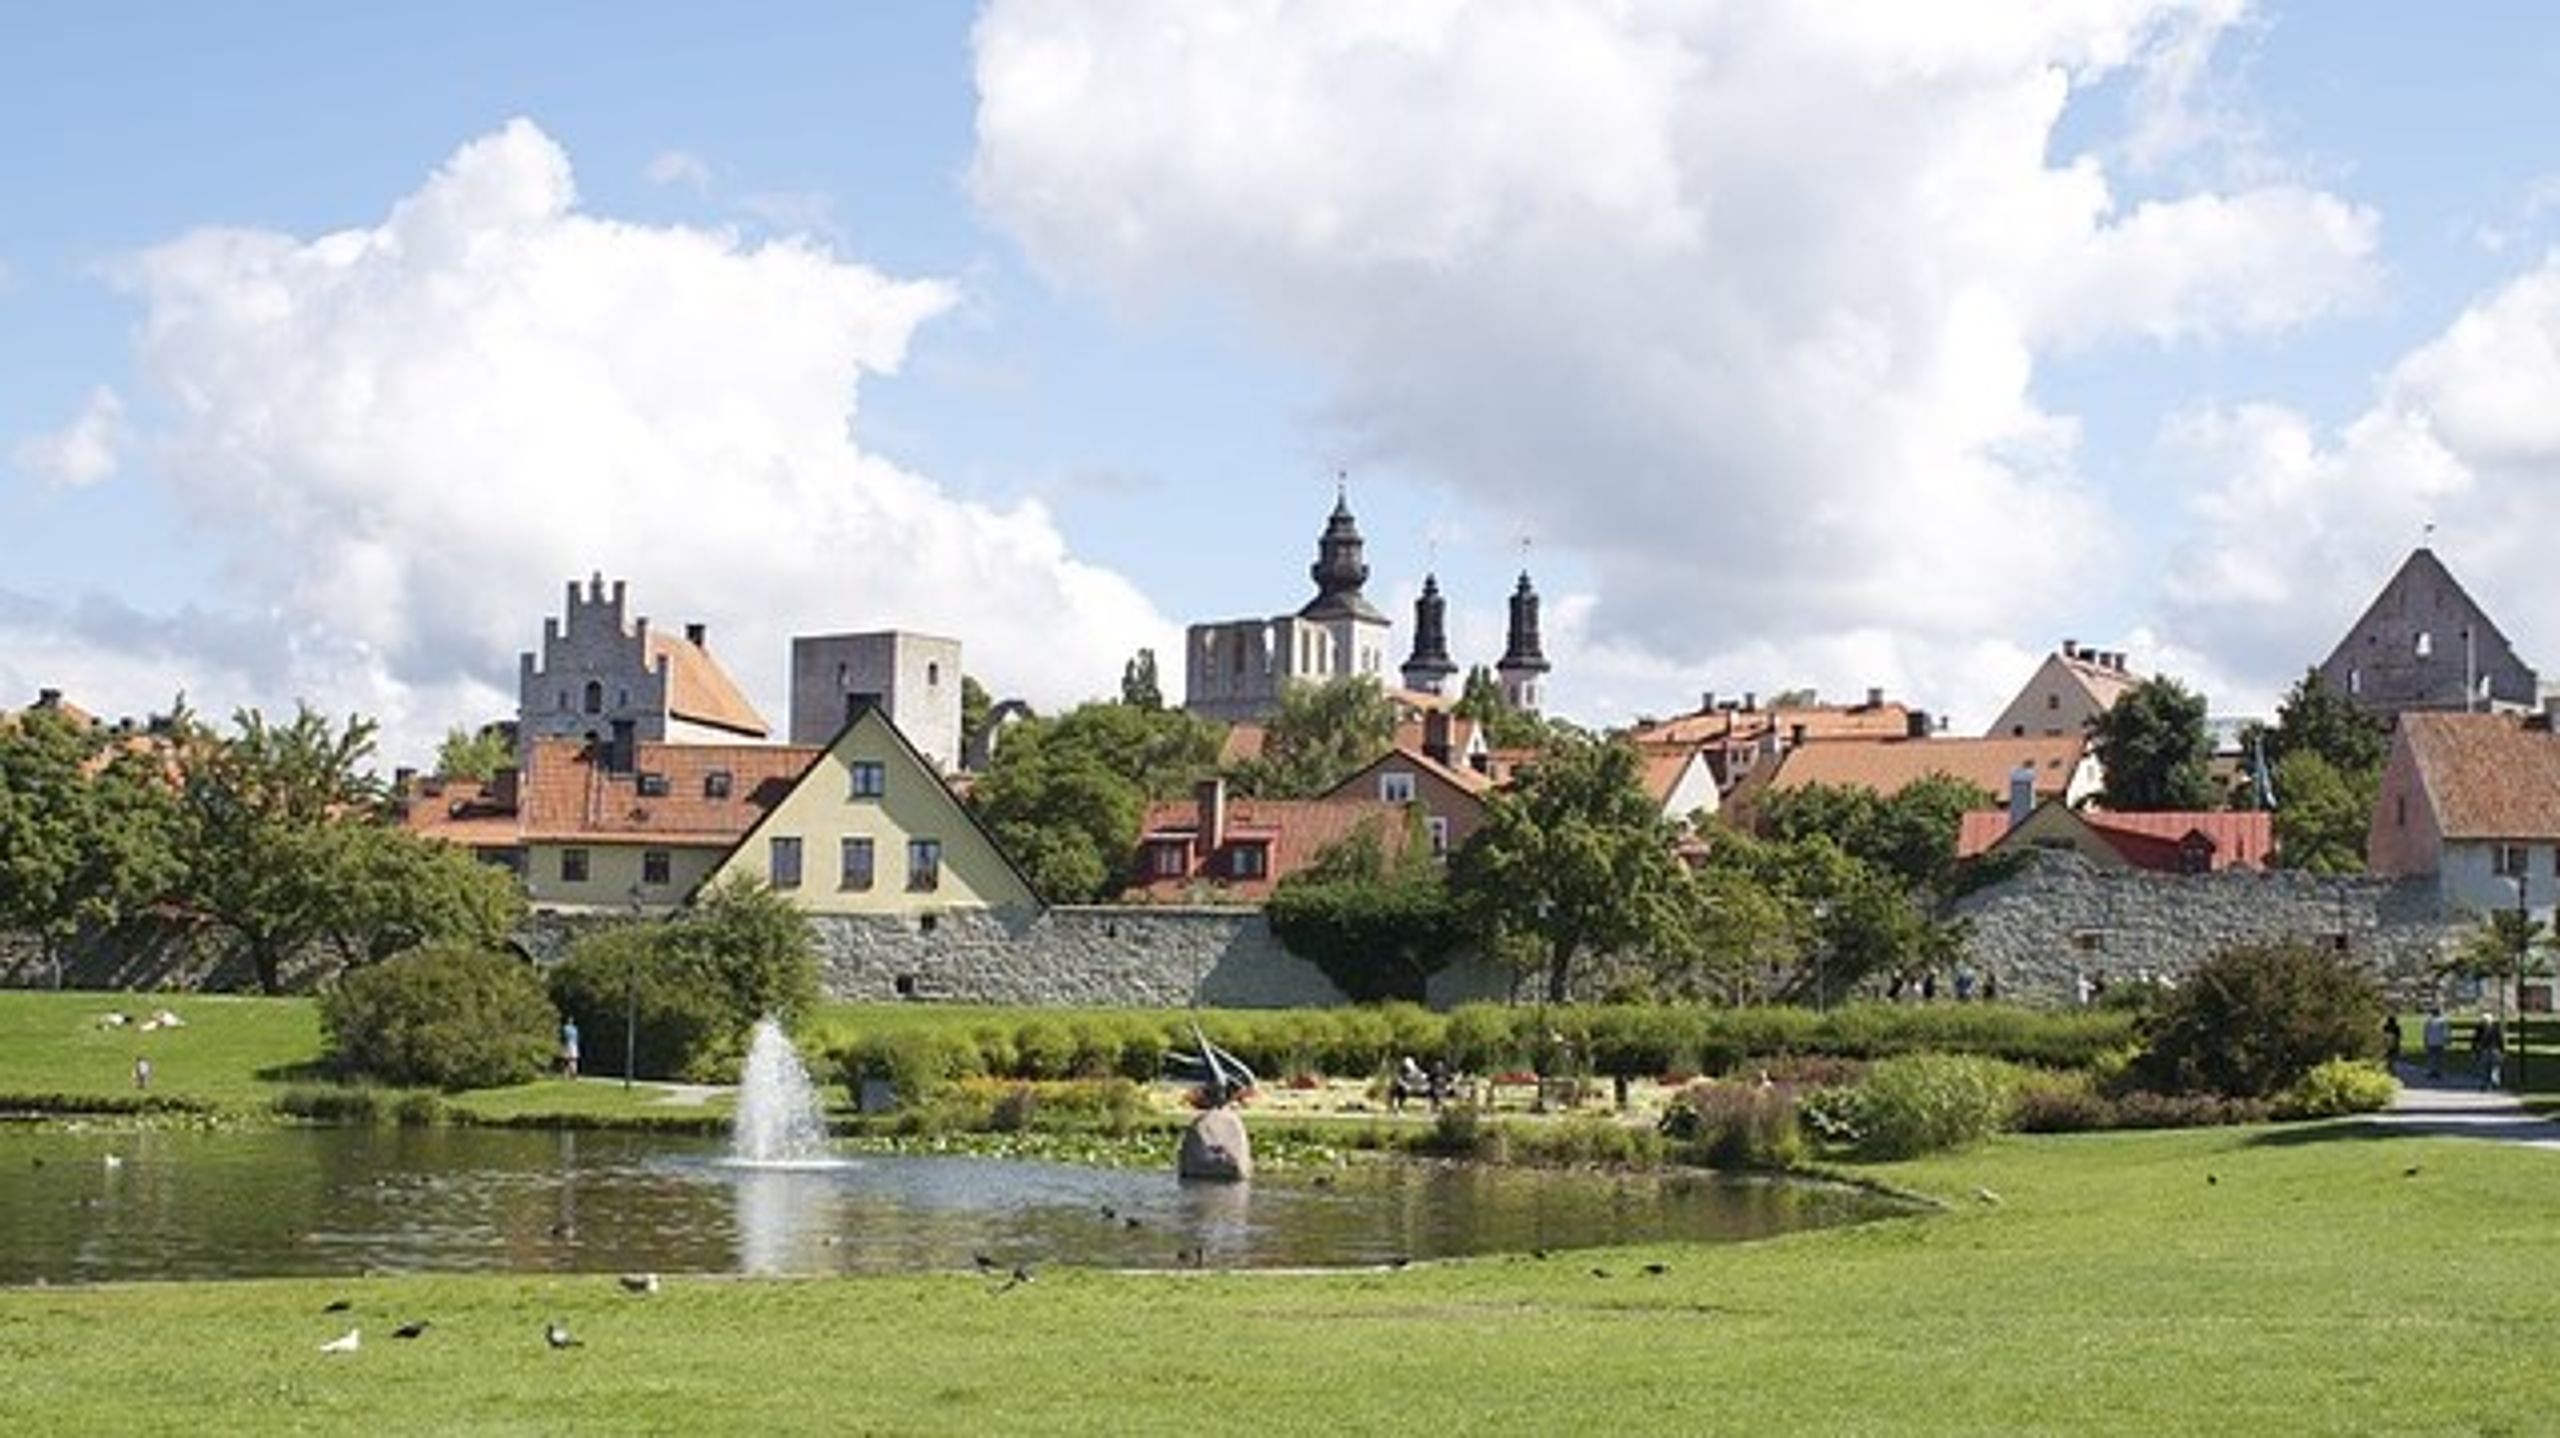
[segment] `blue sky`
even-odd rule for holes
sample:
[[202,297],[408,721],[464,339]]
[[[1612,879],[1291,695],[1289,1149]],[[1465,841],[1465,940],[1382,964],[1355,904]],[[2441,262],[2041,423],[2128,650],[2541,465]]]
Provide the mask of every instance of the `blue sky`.
[[[2546,665],[2526,530],[2560,508],[2548,437],[2503,411],[2439,420],[2532,384],[2555,339],[2534,284],[2560,224],[2560,18],[2538,6],[2122,4],[2066,25],[1991,6],[1979,43],[1737,7],[1628,20],[1531,3],[1415,10],[1375,24],[1355,6],[801,6],[715,14],[677,5],[0,9],[0,703],[49,683],[114,713],[165,700],[367,707],[405,744],[506,708],[514,662],[571,574],[608,567],[664,620],[711,614],[751,692],[778,710],[782,635],[890,621],[959,632],[995,686],[1053,702],[1109,687],[1120,656],[1188,621],[1294,609],[1337,465],[1349,467],[1382,602],[1397,605],[1436,563],[1475,657],[1488,658],[1523,534],[1550,607],[1558,702],[1592,723],[1675,707],[1697,691],[1884,685],[1977,724],[2062,634],[2126,647],[2248,709],[2321,654],[2430,518],[2453,565]],[[231,228],[291,247],[376,230],[462,151],[523,119],[534,134],[485,163],[517,180],[562,157],[576,195],[527,223],[608,222],[554,238],[604,253],[638,230],[707,238],[717,257],[633,263],[654,279],[540,320],[540,355],[506,352],[503,308],[404,352],[367,297],[436,308],[440,279],[397,256],[358,285],[314,288],[207,238]],[[875,313],[835,288],[854,269],[935,288],[884,321],[882,349],[810,364],[848,403],[832,437],[797,403],[703,438],[797,378],[777,356],[832,353],[800,291],[772,291],[789,333],[649,320],[672,285],[757,295],[751,259],[778,246],[816,254],[841,328]],[[531,391],[581,344],[696,345],[702,367]],[[690,474],[630,478],[629,430],[664,425]],[[2095,175],[2104,201],[2007,251]],[[509,517],[534,484],[569,488],[577,501]],[[326,426],[273,422],[318,402],[349,407]],[[617,528],[583,537],[576,516],[628,503]],[[448,441],[440,414],[517,442]],[[350,621],[379,574],[387,612]],[[688,493],[736,525],[689,524]]]

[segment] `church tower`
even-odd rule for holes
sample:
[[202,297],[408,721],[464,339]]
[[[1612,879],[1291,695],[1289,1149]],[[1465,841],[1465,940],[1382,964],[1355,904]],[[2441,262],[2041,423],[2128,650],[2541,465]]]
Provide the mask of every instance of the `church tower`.
[[1414,608],[1415,635],[1412,652],[1400,671],[1407,690],[1439,696],[1448,680],[1458,669],[1449,655],[1445,627],[1445,604],[1434,575],[1427,575]]
[[1495,668],[1506,700],[1514,708],[1527,713],[1537,713],[1543,705],[1543,677],[1552,667],[1543,654],[1539,630],[1539,599],[1525,570],[1509,602],[1509,625],[1505,652]]
[[1364,558],[1364,543],[1343,492],[1338,490],[1337,501],[1319,541],[1318,556],[1309,572],[1319,591],[1296,615],[1329,635],[1329,664],[1312,666],[1313,672],[1299,670],[1297,676],[1319,682],[1332,678],[1383,677],[1387,618],[1368,601],[1361,590],[1370,572]]

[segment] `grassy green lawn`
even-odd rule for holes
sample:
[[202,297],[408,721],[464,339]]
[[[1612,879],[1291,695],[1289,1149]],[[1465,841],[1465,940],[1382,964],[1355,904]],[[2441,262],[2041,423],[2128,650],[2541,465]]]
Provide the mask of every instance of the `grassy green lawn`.
[[[11,1099],[125,1100],[135,1097],[134,1060],[147,1056],[154,1067],[150,1094],[242,1114],[265,1113],[290,1088],[326,1082],[314,1074],[323,1049],[316,1005],[308,998],[25,991],[0,991],[0,1109]],[[547,1081],[449,1096],[449,1107],[491,1118],[547,1117],[608,1119],[633,1115],[726,1113],[725,1096],[707,1108],[668,1104],[665,1089],[644,1083],[626,1092],[619,1083]],[[143,1032],[138,1022],[164,1008],[180,1015],[183,1026]],[[137,1022],[112,1027],[101,1020],[118,1011]]]
[[[0,1291],[0,1407],[18,1432],[1372,1432],[2551,1432],[2545,1360],[2560,1340],[2560,1301],[2548,1280],[2560,1155],[2454,1139],[2386,1138],[2350,1124],[2307,1130],[2258,1129],[2006,1140],[1976,1153],[1878,1169],[1875,1176],[1944,1196],[1947,1212],[1753,1245],[1575,1253],[1343,1275],[1136,1275],[1051,1270],[1009,1293],[967,1274],[799,1282],[671,1278],[660,1296],[627,1297],[606,1277],[427,1277]],[[557,1317],[586,1339],[576,1351],[547,1352],[539,1328]],[[353,1322],[365,1330],[358,1354],[316,1352]],[[392,1341],[389,1328],[414,1317],[436,1325],[415,1343]],[[352,1319],[319,1311],[339,1295],[355,1300]]]

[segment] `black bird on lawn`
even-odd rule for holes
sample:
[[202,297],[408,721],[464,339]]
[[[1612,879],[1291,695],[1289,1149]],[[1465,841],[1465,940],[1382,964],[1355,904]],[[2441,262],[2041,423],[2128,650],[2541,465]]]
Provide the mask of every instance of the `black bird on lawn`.
[[1139,1230],[1142,1226],[1141,1219],[1133,1214],[1123,1218],[1122,1222],[1125,1229],[1132,1231]]
[[972,1258],[973,1264],[980,1273],[992,1273],[997,1267],[995,1260],[982,1251],[973,1253]]
[[1409,1266],[1413,1260],[1409,1256],[1400,1254],[1390,1258],[1387,1262],[1387,1267],[1392,1270],[1401,1270]]
[[1644,1265],[1642,1271],[1649,1276],[1658,1277],[1666,1275],[1669,1270],[1667,1263],[1659,1262],[1651,1262]]
[[427,1320],[417,1320],[402,1325],[395,1329],[392,1336],[397,1339],[415,1339],[421,1337],[432,1324]]
[[1019,1264],[1014,1266],[1007,1281],[992,1291],[997,1294],[1008,1292],[1016,1287],[1029,1284],[1034,1281],[1035,1274],[1028,1264]]
[[582,1340],[577,1339],[567,1328],[556,1321],[548,1321],[544,1329],[544,1339],[550,1349],[561,1350],[583,1346]]
[[340,1297],[333,1300],[326,1304],[321,1311],[325,1313],[337,1313],[350,1311],[353,1307],[351,1299]]
[[1591,1276],[1597,1279],[1605,1279],[1611,1276],[1609,1270],[1603,1267],[1593,1267],[1590,1271]]

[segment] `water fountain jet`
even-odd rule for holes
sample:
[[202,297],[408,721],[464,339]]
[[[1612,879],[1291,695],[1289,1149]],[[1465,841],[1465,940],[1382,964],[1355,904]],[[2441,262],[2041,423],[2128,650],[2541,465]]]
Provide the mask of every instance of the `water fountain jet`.
[[768,1017],[756,1025],[743,1071],[732,1129],[731,1161],[762,1167],[802,1167],[830,1165],[837,1162],[828,1151],[828,1136],[817,1092],[795,1048],[776,1021]]

